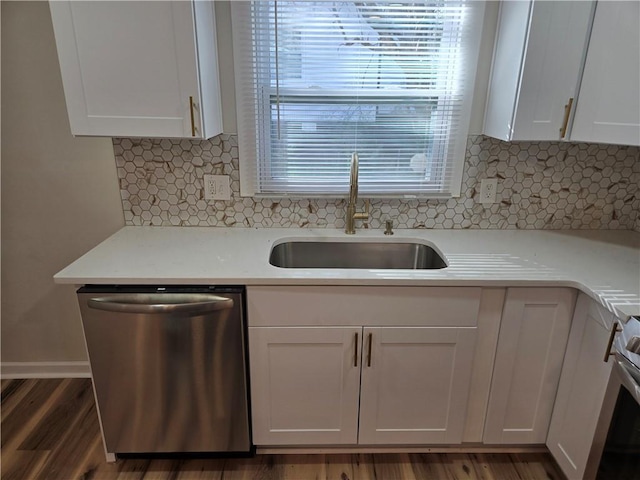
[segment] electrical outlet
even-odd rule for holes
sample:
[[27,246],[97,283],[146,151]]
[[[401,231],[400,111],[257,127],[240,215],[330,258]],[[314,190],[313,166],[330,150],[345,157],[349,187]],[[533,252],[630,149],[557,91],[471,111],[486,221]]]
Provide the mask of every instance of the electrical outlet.
[[210,175],[206,174],[204,177],[204,198],[207,200],[230,200],[231,196],[230,187],[230,177],[227,175]]
[[487,205],[496,203],[497,179],[493,178],[491,179],[482,179],[480,187],[480,203]]

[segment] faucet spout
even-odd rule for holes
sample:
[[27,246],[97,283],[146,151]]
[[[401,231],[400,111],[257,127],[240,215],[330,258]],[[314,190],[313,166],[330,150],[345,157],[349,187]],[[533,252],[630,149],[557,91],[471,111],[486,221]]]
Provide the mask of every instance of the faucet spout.
[[357,201],[358,193],[358,177],[359,163],[358,154],[354,152],[351,159],[350,178],[350,183],[349,204],[356,205]]
[[351,159],[350,180],[350,188],[348,201],[346,210],[345,229],[345,234],[355,234],[355,220],[360,219],[366,221],[369,217],[370,202],[367,199],[365,210],[364,212],[356,212],[358,193],[358,155],[354,152]]

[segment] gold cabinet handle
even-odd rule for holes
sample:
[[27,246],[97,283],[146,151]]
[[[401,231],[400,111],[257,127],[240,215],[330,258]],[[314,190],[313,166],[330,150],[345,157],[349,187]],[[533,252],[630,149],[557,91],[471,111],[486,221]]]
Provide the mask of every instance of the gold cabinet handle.
[[193,95],[189,97],[190,107],[190,113],[191,127],[191,131],[192,137],[196,137],[195,117],[194,113],[195,107],[193,99]]
[[358,340],[359,336],[357,332],[355,333],[354,348],[354,367],[357,367],[358,365]]
[[368,340],[368,355],[367,366],[370,367],[371,367],[372,352],[372,333],[369,333]]
[[574,99],[575,98],[570,98],[567,104],[565,105],[564,118],[562,126],[560,129],[560,138],[565,138],[566,134],[571,110]]
[[614,322],[614,323],[611,329],[610,335],[607,346],[603,361],[606,363],[608,360],[609,356],[614,355],[614,354],[611,350],[615,337],[616,333],[622,330],[619,327],[618,322]]

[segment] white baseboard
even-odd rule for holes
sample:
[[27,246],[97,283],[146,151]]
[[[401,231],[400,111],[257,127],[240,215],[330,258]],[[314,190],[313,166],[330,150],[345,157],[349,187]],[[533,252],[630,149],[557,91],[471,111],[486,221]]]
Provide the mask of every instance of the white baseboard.
[[4,362],[0,363],[0,379],[6,379],[48,378],[91,378],[90,366],[88,361],[81,361],[79,362]]

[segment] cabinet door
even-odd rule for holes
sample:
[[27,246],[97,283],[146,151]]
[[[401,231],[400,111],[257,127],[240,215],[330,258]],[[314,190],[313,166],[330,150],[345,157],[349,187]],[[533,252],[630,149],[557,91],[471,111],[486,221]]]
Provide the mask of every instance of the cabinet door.
[[598,142],[629,145],[640,145],[640,57],[638,50],[640,43],[640,3],[636,1],[599,1],[597,6],[583,76],[580,93],[571,135],[572,141]]
[[381,444],[448,444],[461,443],[465,419],[477,328],[473,327],[441,328],[433,327],[399,328],[364,328],[364,334],[359,443],[364,445]]
[[557,140],[561,139],[560,130],[564,120],[564,107],[570,98],[575,98],[582,64],[587,43],[594,2],[509,1],[501,3],[499,20],[485,118],[484,134],[504,140]]
[[582,293],[578,300],[574,316],[547,441],[547,446],[568,479],[578,479],[583,478],[612,366],[612,361],[603,361],[609,335],[608,326],[613,324],[613,316]]
[[[198,108],[201,103],[194,5],[189,1],[129,1],[123,2],[95,1],[53,1],[50,6],[72,134],[79,135],[157,137],[192,137],[192,128],[190,96]],[[196,137],[200,137],[203,129],[200,107],[193,111]],[[209,5],[211,16],[213,6]]]
[[361,327],[292,327],[250,327],[249,332],[251,393],[253,426],[253,440],[256,445],[337,444],[357,444],[357,439],[361,344]]
[[535,1],[533,7],[514,122],[512,140],[558,140],[562,138],[560,132],[565,116],[565,105],[576,96],[580,73],[587,45],[589,28],[594,2],[586,1]]
[[575,291],[571,289],[529,288],[508,289],[500,329],[483,442],[493,444],[541,444],[545,443],[565,351],[575,300]]

